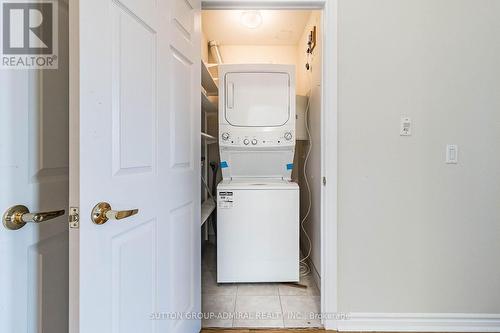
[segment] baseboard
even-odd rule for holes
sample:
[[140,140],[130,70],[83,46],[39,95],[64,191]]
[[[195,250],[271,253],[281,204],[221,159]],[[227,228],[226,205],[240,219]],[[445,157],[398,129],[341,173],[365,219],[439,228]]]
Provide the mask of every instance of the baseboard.
[[403,332],[500,332],[500,314],[474,314],[444,313],[440,314],[434,313],[350,313],[348,319],[336,321],[337,331],[351,331],[396,332],[394,331]]

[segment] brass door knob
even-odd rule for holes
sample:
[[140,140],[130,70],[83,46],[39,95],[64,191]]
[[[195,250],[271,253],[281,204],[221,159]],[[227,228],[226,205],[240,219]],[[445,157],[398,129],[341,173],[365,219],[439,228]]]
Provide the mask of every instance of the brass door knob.
[[25,224],[29,222],[34,223],[39,223],[56,218],[57,217],[65,214],[65,210],[61,210],[44,212],[31,213],[27,207],[23,205],[16,205],[9,208],[4,214],[2,219],[4,227],[10,230],[16,230],[22,228]]
[[123,219],[129,217],[138,213],[138,209],[125,210],[119,211],[112,210],[110,204],[106,202],[99,202],[93,209],[91,214],[91,218],[94,223],[99,225],[106,223],[109,219],[113,219],[118,220]]

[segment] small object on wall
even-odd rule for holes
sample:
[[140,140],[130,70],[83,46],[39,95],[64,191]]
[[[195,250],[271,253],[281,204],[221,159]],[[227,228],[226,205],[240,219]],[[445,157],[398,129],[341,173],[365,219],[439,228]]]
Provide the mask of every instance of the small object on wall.
[[311,30],[309,34],[308,39],[307,45],[308,45],[307,53],[311,54],[313,51],[316,45],[316,25],[315,27],[314,25],[313,30]]
[[308,98],[307,96],[303,96],[297,95],[296,98],[296,129],[295,134],[296,140],[308,140],[308,137],[305,125],[305,111],[307,106]]
[[402,116],[401,119],[400,136],[411,136],[411,127],[412,123],[411,118],[404,116]]
[[307,57],[307,61],[305,66],[307,71],[311,69],[310,62],[310,57],[316,45],[316,25],[315,27],[314,25],[313,30],[311,30],[308,37],[307,46],[307,51],[306,49]]
[[446,163],[449,164],[457,164],[458,162],[458,146],[454,144],[448,144],[446,147]]

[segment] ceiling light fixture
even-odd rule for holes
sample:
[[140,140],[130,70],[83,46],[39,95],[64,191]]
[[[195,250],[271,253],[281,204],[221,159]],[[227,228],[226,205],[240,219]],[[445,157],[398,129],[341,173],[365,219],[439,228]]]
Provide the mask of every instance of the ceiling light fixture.
[[252,10],[250,11],[244,11],[241,15],[241,22],[245,27],[253,29],[257,28],[261,25],[263,20],[260,12],[256,10]]

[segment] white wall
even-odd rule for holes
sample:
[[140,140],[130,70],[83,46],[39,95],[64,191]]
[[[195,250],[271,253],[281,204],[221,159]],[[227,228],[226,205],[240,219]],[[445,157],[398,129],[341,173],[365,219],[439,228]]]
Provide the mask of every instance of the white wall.
[[[500,313],[500,1],[494,0],[339,0],[339,204],[338,219],[339,261],[338,274],[339,310],[347,312],[390,313]],[[399,137],[399,121],[402,114],[412,117],[415,131],[411,137]],[[459,144],[459,165],[445,165],[445,144]]]

